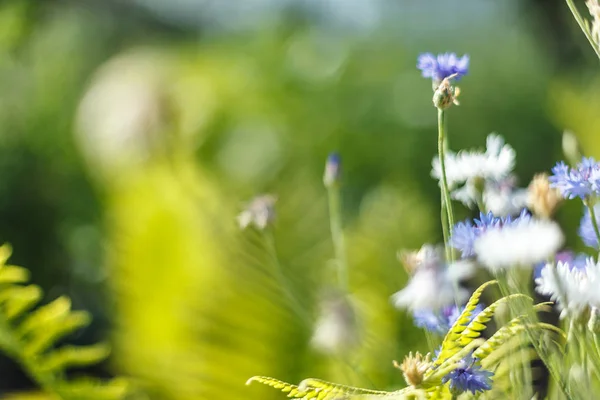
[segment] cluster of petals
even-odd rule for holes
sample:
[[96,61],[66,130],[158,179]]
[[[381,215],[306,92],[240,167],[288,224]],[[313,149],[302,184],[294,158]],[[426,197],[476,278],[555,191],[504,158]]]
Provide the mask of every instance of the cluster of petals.
[[494,273],[516,267],[531,268],[538,263],[553,258],[564,242],[564,236],[557,222],[546,220],[539,220],[531,218],[523,218],[501,227],[495,227],[488,229],[475,240],[474,250],[479,262],[491,272]]
[[457,368],[452,371],[443,378],[442,382],[445,383],[449,382],[450,389],[452,393],[457,394],[468,392],[475,394],[489,390],[492,388],[492,378],[494,374],[493,372],[482,369],[475,358],[469,355],[461,360],[457,365]]
[[549,263],[542,269],[539,277],[535,279],[536,287],[536,291],[541,294],[549,296],[552,300],[556,301],[561,311],[561,317],[570,316],[578,316],[589,307],[600,307],[600,268],[600,263],[596,263],[592,258],[588,258],[585,264],[564,262],[559,261],[556,265]]
[[422,76],[426,78],[430,78],[435,81],[441,81],[446,78],[453,76],[457,80],[468,73],[469,63],[469,55],[464,55],[460,58],[454,53],[444,53],[437,55],[437,56],[431,53],[424,53],[419,55],[417,62],[417,68],[422,71]]
[[600,194],[600,164],[593,158],[585,158],[572,169],[562,161],[552,168],[553,175],[549,177],[552,187],[557,188],[564,198],[570,199],[577,198],[585,199],[592,195],[596,195]]

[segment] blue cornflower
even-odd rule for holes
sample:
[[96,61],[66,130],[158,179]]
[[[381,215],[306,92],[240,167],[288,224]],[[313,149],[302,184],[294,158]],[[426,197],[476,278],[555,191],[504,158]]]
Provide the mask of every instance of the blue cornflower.
[[481,369],[481,365],[476,365],[477,360],[470,355],[468,355],[459,362],[457,368],[445,376],[442,380],[443,383],[450,382],[450,389],[453,393],[458,394],[469,391],[473,394],[491,389],[493,372]]
[[[431,310],[417,310],[413,313],[414,323],[417,327],[426,329],[431,332],[443,335],[451,328],[464,310],[465,307],[458,307],[455,305],[444,307],[440,312],[435,312]],[[478,304],[472,313],[469,322],[470,322],[484,309],[483,305]]]
[[571,168],[562,161],[558,163],[551,170],[553,174],[549,179],[551,186],[558,189],[564,198],[571,199],[578,197],[583,200],[594,194],[600,194],[600,164],[593,158],[587,158],[583,157],[581,162],[577,164],[575,168]]
[[433,80],[439,82],[452,75],[456,74],[454,79],[459,80],[460,78],[468,73],[469,63],[469,55],[464,55],[460,58],[454,53],[444,53],[436,56],[431,53],[423,53],[418,56],[417,68],[422,71],[422,76]]
[[[598,239],[593,226],[592,221],[590,214],[589,209],[585,208],[583,217],[582,217],[578,231],[579,236],[581,237],[583,241],[586,245],[597,249],[599,248]],[[596,218],[596,222],[600,227],[600,203],[594,206]]]
[[510,216],[504,217],[495,217],[491,212],[486,214],[480,212],[480,217],[472,222],[468,220],[455,224],[452,230],[450,241],[450,245],[454,248],[461,251],[462,258],[467,258],[475,255],[474,244],[477,238],[487,230],[493,228],[499,228],[521,221],[530,219],[530,215],[524,209],[519,216],[514,219]]

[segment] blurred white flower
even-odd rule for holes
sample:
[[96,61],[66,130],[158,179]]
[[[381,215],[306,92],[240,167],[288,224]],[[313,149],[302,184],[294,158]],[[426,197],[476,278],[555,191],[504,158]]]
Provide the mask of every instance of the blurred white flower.
[[330,354],[344,351],[350,349],[358,343],[358,339],[357,320],[354,307],[349,298],[345,296],[337,296],[322,301],[319,319],[317,321],[311,342],[312,347],[322,352]]
[[152,152],[164,144],[162,136],[165,129],[165,103],[163,81],[165,60],[162,55],[146,51],[134,51],[111,60],[96,73],[91,85],[82,99],[77,112],[76,127],[77,138],[84,155],[93,167],[100,168],[100,172],[120,172],[123,168],[138,164],[147,159]]
[[[489,134],[486,140],[486,151],[462,151],[457,154],[450,151],[446,153],[446,173],[449,187],[453,187],[459,185],[476,178],[485,179],[501,180],[509,175],[514,167],[515,159],[515,151],[511,146],[504,143],[504,139],[500,136],[496,134]],[[435,157],[432,163],[433,167],[432,176],[440,181],[441,178],[441,169],[439,158]]]
[[487,211],[499,217],[514,216],[520,214],[523,209],[527,207],[528,201],[528,189],[518,188],[514,187],[512,176],[507,179],[500,182],[487,182],[483,194],[483,201]]
[[275,205],[277,198],[271,195],[262,195],[256,197],[249,202],[244,210],[237,216],[238,223],[241,229],[245,229],[251,224],[260,230],[264,230],[268,225],[272,223],[275,218]]
[[556,301],[561,312],[561,319],[568,315],[573,316],[581,315],[589,306],[600,307],[600,263],[595,263],[593,259],[589,258],[583,267],[578,265],[559,261],[556,265],[548,263],[542,270],[540,276],[535,280],[536,286],[536,291],[541,294],[549,296],[552,300]]
[[493,273],[503,269],[514,267],[532,268],[534,264],[547,260],[553,257],[563,244],[564,238],[559,226],[555,222],[525,218],[508,225],[495,227],[487,230],[475,240],[474,249],[478,260]]
[[455,303],[455,301],[462,302],[466,301],[470,294],[468,290],[460,287],[460,281],[472,277],[476,267],[469,261],[463,260],[447,265],[436,249],[426,244],[418,254],[416,267],[414,274],[404,289],[392,295],[391,299],[393,304],[399,309],[420,310],[438,310],[444,307]]

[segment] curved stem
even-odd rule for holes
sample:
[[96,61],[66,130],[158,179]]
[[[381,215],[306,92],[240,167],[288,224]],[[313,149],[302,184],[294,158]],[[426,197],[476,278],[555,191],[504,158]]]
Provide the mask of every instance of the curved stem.
[[595,43],[588,29],[585,24],[584,20],[572,0],[565,0],[571,12],[578,24],[580,28],[586,37],[599,59],[600,57],[600,49],[599,45]]
[[443,202],[442,203],[442,210],[446,208],[447,219],[442,219],[443,231],[447,233],[444,238],[445,242],[445,247],[447,256],[450,263],[454,261],[454,252],[449,246],[449,241],[452,227],[454,226],[454,220],[452,206],[446,173],[445,158],[445,111],[438,108],[438,156],[440,161],[441,175],[441,189]]

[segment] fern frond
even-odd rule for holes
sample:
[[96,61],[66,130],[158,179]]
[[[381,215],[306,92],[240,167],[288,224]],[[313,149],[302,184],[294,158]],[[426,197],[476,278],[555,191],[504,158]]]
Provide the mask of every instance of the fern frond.
[[107,382],[101,382],[89,379],[81,380],[66,380],[66,370],[73,367],[81,367],[95,364],[107,358],[110,351],[107,344],[98,344],[86,346],[66,346],[58,347],[57,343],[68,335],[90,324],[91,316],[85,311],[71,311],[71,301],[66,297],[61,297],[48,304],[31,311],[38,303],[42,297],[42,290],[37,285],[25,285],[29,279],[29,271],[24,268],[5,264],[10,255],[10,247],[4,244],[0,249],[0,349],[20,363],[24,369],[46,392],[65,400],[116,400],[124,398],[129,390],[126,382],[119,379]]
[[303,399],[334,400],[363,399],[382,398],[387,397],[388,399],[403,398],[407,395],[415,395],[404,391],[394,392],[378,391],[342,385],[311,378],[303,380],[299,385],[290,384],[273,378],[261,376],[257,376],[249,379],[246,384],[257,382],[274,388],[286,393],[288,398]]
[[434,363],[435,366],[439,366],[458,351],[459,341],[469,322],[472,314],[479,302],[479,300],[484,290],[489,286],[498,282],[493,280],[481,285],[472,295],[460,316],[455,322],[446,335],[442,343],[441,349],[437,359]]

